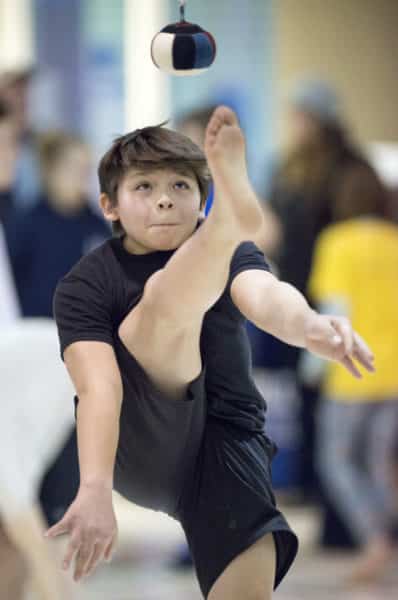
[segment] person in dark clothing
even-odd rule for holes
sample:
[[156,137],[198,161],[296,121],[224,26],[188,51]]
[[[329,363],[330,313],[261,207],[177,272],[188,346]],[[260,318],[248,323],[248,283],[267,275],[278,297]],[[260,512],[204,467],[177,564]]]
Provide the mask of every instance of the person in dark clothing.
[[29,97],[32,84],[38,69],[32,64],[6,69],[0,69],[0,101],[6,103],[11,109],[17,138],[18,154],[13,180],[13,188],[15,192],[15,203],[18,208],[26,208],[33,205],[37,200],[40,190],[40,180],[38,150],[38,142],[39,134],[35,129],[29,118]]
[[[280,232],[279,243],[266,249],[278,268],[278,276],[301,291],[312,307],[313,302],[308,293],[307,286],[312,263],[314,247],[320,233],[332,223],[346,219],[347,206],[351,206],[355,198],[360,199],[364,214],[376,208],[378,212],[386,209],[387,195],[376,173],[352,141],[342,116],[341,105],[336,91],[326,82],[315,80],[304,80],[295,87],[290,96],[287,124],[287,149],[273,177],[269,195],[269,206],[277,221]],[[313,461],[315,426],[313,417],[318,400],[319,390],[303,384],[299,374],[300,349],[288,346],[273,338],[260,336],[266,358],[262,366],[282,375],[288,370],[302,399],[301,412],[297,428],[302,431],[297,481],[303,497],[315,497],[319,491]]]
[[[262,226],[262,212],[247,176],[244,139],[235,114],[224,106],[214,112],[206,132],[205,155],[186,137],[161,127],[147,127],[117,139],[100,163],[101,207],[118,235],[79,261],[59,284],[53,301],[62,355],[75,386],[81,481],[79,492],[62,520],[46,533],[51,537],[67,533],[71,535],[65,557],[65,569],[75,560],[75,580],[90,573],[103,558],[109,558],[118,537],[111,492],[113,487],[130,501],[168,513],[181,522],[189,542],[203,596],[211,600],[269,599],[289,567],[297,551],[297,540],[275,503],[270,481],[270,463],[276,448],[264,432],[265,404],[251,377],[249,345],[245,328],[245,316],[288,343],[302,346],[324,357],[341,361],[354,376],[359,375],[352,356],[372,372],[373,355],[345,319],[321,316],[310,309],[301,294],[272,275],[262,253],[249,241]],[[215,185],[215,201],[208,218],[199,225],[208,183],[206,157]]]
[[297,287],[302,293],[306,294],[315,241],[322,230],[330,223],[346,219],[347,205],[351,206],[352,198],[358,196],[365,211],[376,206],[387,205],[386,193],[374,170],[350,140],[341,116],[338,97],[331,87],[321,82],[311,81],[301,83],[292,96],[289,118],[290,132],[288,150],[273,179],[269,200],[270,206],[278,220],[281,228],[280,244],[271,251],[278,267],[280,277]]
[[14,123],[11,109],[4,101],[0,99],[0,224],[4,225],[15,204],[15,193],[13,187],[15,176],[17,161],[18,151],[17,132]]
[[31,317],[44,316],[52,317],[52,300],[56,285],[59,280],[81,256],[100,244],[110,235],[110,230],[104,220],[90,208],[88,198],[88,188],[90,169],[90,159],[88,149],[79,138],[62,132],[48,133],[41,141],[40,151],[43,193],[36,205],[24,211],[15,211],[6,227],[6,233],[14,276],[21,304],[23,315]]

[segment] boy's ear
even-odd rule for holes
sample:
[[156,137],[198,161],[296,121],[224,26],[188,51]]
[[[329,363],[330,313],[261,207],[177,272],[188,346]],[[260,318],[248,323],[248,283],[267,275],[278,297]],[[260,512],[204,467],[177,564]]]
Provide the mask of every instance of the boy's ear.
[[103,193],[100,196],[99,201],[101,209],[106,220],[111,221],[117,221],[119,218],[119,214],[118,207],[112,203],[107,194]]

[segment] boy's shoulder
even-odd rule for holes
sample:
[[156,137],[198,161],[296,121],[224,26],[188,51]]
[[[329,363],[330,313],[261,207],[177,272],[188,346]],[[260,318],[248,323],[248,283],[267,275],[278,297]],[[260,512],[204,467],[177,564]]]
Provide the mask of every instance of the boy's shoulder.
[[258,248],[254,242],[250,241],[245,241],[238,245],[231,259],[230,271],[230,275],[233,276],[238,272],[245,269],[245,267],[252,268],[258,267],[270,271],[268,263],[262,251]]
[[71,269],[62,280],[73,278],[84,278],[96,276],[100,278],[105,277],[110,277],[114,271],[114,265],[116,261],[115,255],[113,249],[113,238],[107,240],[83,256]]

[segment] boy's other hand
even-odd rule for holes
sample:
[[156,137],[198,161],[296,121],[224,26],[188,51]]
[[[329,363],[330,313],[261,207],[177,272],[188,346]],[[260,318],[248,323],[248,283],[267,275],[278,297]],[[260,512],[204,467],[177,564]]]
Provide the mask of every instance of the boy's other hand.
[[60,535],[69,534],[69,541],[63,563],[63,569],[68,570],[74,557],[75,558],[74,575],[74,580],[79,581],[82,577],[90,575],[102,560],[110,561],[117,539],[117,524],[112,501],[112,490],[104,486],[92,484],[88,485],[81,484],[77,496],[62,519],[45,533],[45,537],[53,538]]
[[362,375],[352,360],[355,359],[370,372],[374,372],[374,355],[361,337],[353,330],[350,322],[348,318],[316,314],[318,313],[312,311],[306,326],[305,343],[307,350],[326,359],[339,362],[355,377],[359,379]]

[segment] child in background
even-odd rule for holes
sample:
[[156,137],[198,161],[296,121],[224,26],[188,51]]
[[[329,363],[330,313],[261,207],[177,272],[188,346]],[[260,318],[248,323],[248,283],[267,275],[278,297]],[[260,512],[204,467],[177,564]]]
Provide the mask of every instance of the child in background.
[[[347,377],[345,371],[336,363],[324,363],[323,397],[318,416],[318,442],[316,452],[317,470],[328,497],[361,547],[361,555],[351,577],[356,581],[376,578],[382,574],[392,554],[391,532],[397,515],[393,476],[394,450],[398,433],[398,372],[396,366],[398,350],[398,226],[387,221],[376,207],[365,217],[357,217],[359,207],[364,198],[355,194],[345,206],[346,213],[350,210],[354,218],[326,229],[317,242],[309,289],[322,312],[345,314],[364,335],[377,356],[376,371],[372,376],[360,381]],[[305,372],[313,377],[317,369],[313,359],[306,361]]]
[[81,256],[100,244],[110,235],[110,231],[102,217],[94,213],[89,203],[89,187],[91,168],[90,152],[86,144],[77,136],[62,132],[53,132],[44,135],[41,139],[40,148],[40,162],[43,192],[35,206],[14,214],[6,229],[11,261],[22,310],[24,316],[52,317],[52,300],[57,282]]

